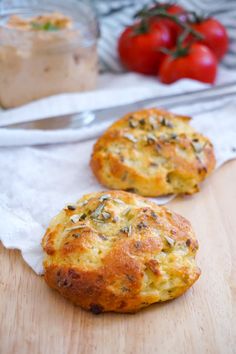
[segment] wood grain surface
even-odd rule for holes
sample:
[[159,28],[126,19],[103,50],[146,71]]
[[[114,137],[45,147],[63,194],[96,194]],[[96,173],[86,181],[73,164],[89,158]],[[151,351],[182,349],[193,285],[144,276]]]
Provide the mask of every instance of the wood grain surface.
[[0,246],[0,311],[1,315],[0,332],[0,354],[76,354],[114,354],[118,353],[131,354],[165,354],[169,353],[182,354],[206,354],[227,354],[236,353],[236,165],[236,160],[226,164],[204,183],[201,192],[194,196],[175,200],[169,204],[170,208],[182,214],[192,222],[200,244],[200,248],[197,259],[202,272],[200,279],[185,295],[171,302],[153,305],[146,309],[134,315],[104,314],[96,316],[86,312],[68,302],[57,293],[46,286],[42,277],[37,276],[24,262],[19,252],[13,250],[9,251]]

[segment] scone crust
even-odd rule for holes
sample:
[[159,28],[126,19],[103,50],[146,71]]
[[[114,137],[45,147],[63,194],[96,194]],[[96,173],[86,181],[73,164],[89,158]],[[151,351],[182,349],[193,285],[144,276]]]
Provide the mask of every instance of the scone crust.
[[196,193],[199,189],[199,184],[211,173],[215,166],[215,159],[213,146],[209,139],[195,131],[189,124],[190,118],[178,115],[159,109],[154,108],[152,109],[146,109],[128,114],[116,122],[99,138],[94,146],[90,164],[95,175],[101,184],[111,189],[133,191],[139,195],[152,197],[171,194],[191,194]]
[[97,313],[109,311],[129,313],[136,311],[153,303],[169,300],[177,297],[184,293],[199,277],[200,271],[195,262],[195,256],[198,248],[198,244],[190,224],[185,218],[139,196],[124,191],[109,191],[86,195],[74,205],[65,207],[52,221],[43,238],[42,245],[45,253],[44,266],[45,273],[44,277],[49,286],[59,291],[63,296],[85,309]]

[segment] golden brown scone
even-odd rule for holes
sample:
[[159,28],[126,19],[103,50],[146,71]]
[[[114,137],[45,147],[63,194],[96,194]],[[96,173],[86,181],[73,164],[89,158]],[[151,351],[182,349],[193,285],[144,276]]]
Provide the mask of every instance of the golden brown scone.
[[132,191],[144,196],[157,196],[171,194],[193,194],[199,190],[199,183],[205,179],[212,171],[215,165],[215,158],[212,144],[207,138],[197,132],[190,126],[188,117],[180,116],[158,109],[146,109],[140,111],[128,114],[124,117],[116,122],[99,138],[94,147],[91,162],[91,167],[95,175],[102,185],[112,189],[119,189],[128,191]]
[[184,293],[199,277],[200,271],[195,262],[195,256],[198,248],[198,244],[190,224],[185,218],[139,196],[124,191],[110,191],[87,194],[74,205],[68,205],[53,219],[43,239],[42,244],[45,254],[44,266],[45,272],[45,279],[49,286],[59,291],[62,295],[81,307],[94,313],[110,311],[119,312],[134,312],[153,303],[173,299]]

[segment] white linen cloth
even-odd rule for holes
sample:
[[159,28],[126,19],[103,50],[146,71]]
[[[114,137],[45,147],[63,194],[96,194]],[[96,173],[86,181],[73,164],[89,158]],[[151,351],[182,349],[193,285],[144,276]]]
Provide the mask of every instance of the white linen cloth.
[[[89,163],[94,137],[99,136],[109,123],[105,122],[94,126],[76,130],[64,130],[48,132],[42,131],[28,131],[12,129],[0,129],[0,239],[5,247],[21,249],[23,257],[36,273],[41,274],[43,253],[40,245],[41,239],[51,218],[63,208],[66,204],[74,202],[84,194],[104,189],[97,182],[89,168]],[[202,104],[198,102],[191,106],[178,107],[175,111],[184,114],[194,114],[193,126],[211,138],[215,146],[218,166],[228,160],[236,157],[236,104],[227,100]],[[84,102],[84,109],[99,107],[111,106],[121,102],[133,102],[141,98],[153,97],[157,94],[167,94],[197,89],[205,85],[189,80],[184,80],[171,86],[166,86],[154,83],[152,79],[133,74],[116,77],[113,81],[111,75],[109,80],[100,85],[100,91],[91,93],[87,101],[76,95],[75,104]],[[60,110],[64,107],[72,111],[76,108],[61,97],[52,97],[12,111],[5,111],[1,113],[0,120],[7,118],[9,112],[9,119],[17,119],[21,121],[24,114],[29,118],[43,112],[43,105],[48,114],[49,110],[58,109],[57,102]],[[161,204],[167,202],[170,198],[158,198],[157,202]],[[29,145],[52,143],[66,143],[65,144],[34,146]],[[54,102],[54,106],[47,103]],[[106,96],[109,88],[109,97]]]

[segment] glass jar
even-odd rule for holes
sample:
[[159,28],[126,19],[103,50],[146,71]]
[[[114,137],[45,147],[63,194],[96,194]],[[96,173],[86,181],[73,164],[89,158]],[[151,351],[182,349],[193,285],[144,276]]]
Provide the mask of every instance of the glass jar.
[[98,69],[96,45],[99,31],[96,19],[91,7],[87,3],[71,0],[44,0],[38,1],[22,0],[7,2],[0,14],[0,105],[5,108],[15,107],[47,96],[68,92],[77,92],[95,89]]

